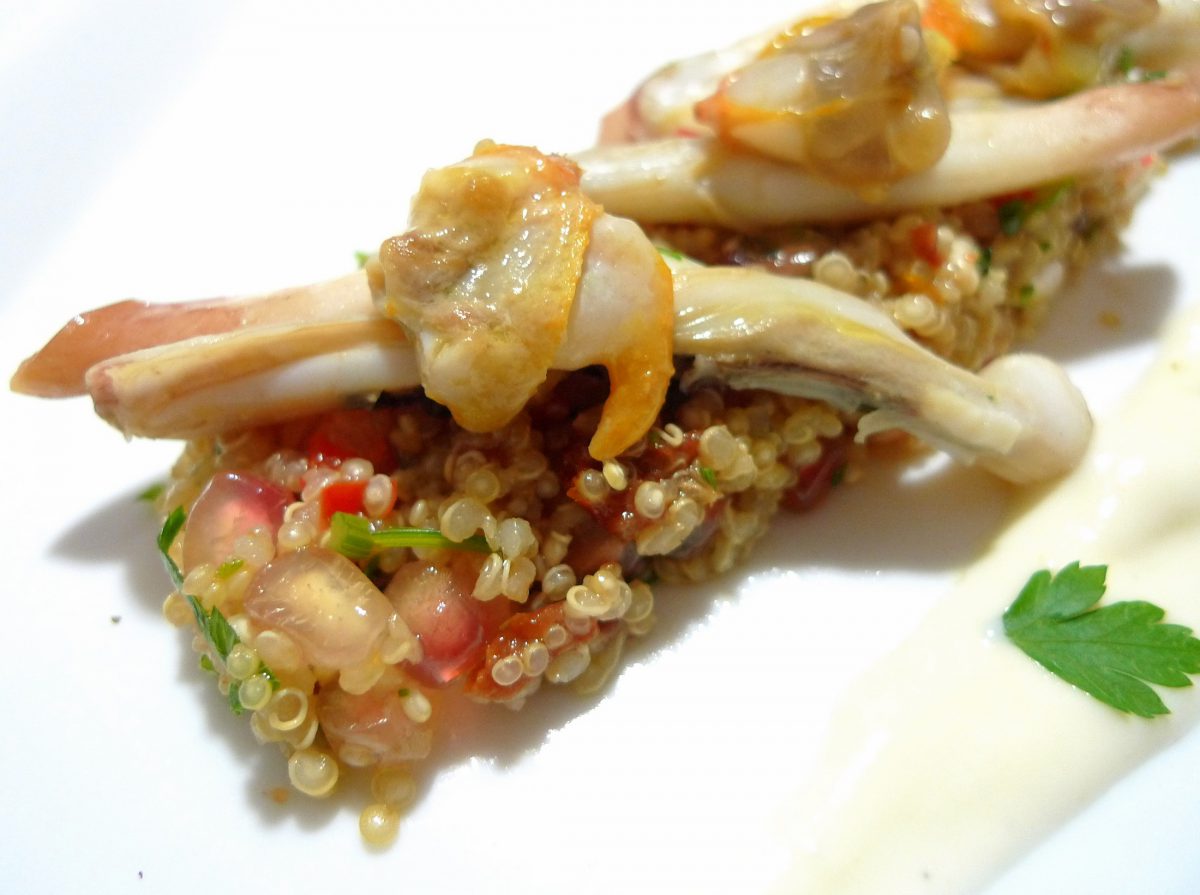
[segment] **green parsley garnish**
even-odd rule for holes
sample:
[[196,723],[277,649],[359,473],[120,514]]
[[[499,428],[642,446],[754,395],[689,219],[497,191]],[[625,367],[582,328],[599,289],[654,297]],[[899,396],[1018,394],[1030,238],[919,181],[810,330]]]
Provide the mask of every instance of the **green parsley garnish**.
[[1024,200],[1015,199],[1003,203],[998,210],[999,222],[1001,230],[1005,235],[1014,236],[1022,227],[1029,211],[1028,205]]
[[1116,61],[1116,69],[1122,76],[1128,76],[1132,71],[1134,67],[1134,54],[1131,46],[1125,45],[1120,48]]
[[453,541],[436,529],[398,528],[373,529],[370,521],[361,516],[343,512],[335,512],[331,518],[329,547],[351,559],[357,560],[368,559],[376,550],[399,547],[456,549],[487,553],[492,551],[484,537],[479,535],[471,536],[460,542]]
[[367,252],[358,251],[354,254],[358,269],[362,269],[370,258],[371,254]]
[[1002,617],[1006,635],[1020,649],[1051,672],[1116,709],[1148,718],[1170,712],[1149,683],[1170,687],[1191,686],[1189,675],[1200,673],[1200,643],[1186,626],[1161,623],[1165,611],[1145,601],[1125,601],[1094,608],[1105,592],[1107,566],[1082,567],[1075,562],[1053,575],[1046,569],[1034,574]]
[[186,514],[182,506],[178,506],[168,515],[157,539],[157,545],[166,570],[176,590],[181,590],[183,585],[183,574],[168,552],[186,521]]
[[137,495],[137,501],[154,502],[165,490],[165,485],[161,483],[157,483],[148,487]]
[[245,561],[241,558],[236,557],[225,561],[217,568],[216,572],[217,578],[226,579],[231,577],[245,565]]
[[710,487],[715,488],[717,487],[718,481],[715,470],[710,467],[704,466],[699,466],[699,472],[701,477]]
[[1041,190],[1032,210],[1046,210],[1065,197],[1075,184],[1074,179],[1068,179]]
[[686,255],[678,251],[661,245],[657,245],[656,248],[659,253],[665,257],[675,260],[681,261],[686,260],[690,260]]
[[990,247],[984,247],[981,251],[977,263],[977,268],[980,276],[983,277],[989,273],[992,262],[992,251]]
[[1127,79],[1134,82],[1140,82],[1160,80],[1166,77],[1167,73],[1165,70],[1145,70],[1136,65],[1132,48],[1128,46],[1123,46],[1120,51],[1116,60],[1116,71]]
[[[198,598],[189,594],[183,594],[191,609],[200,632],[221,661],[225,662],[234,646],[241,640],[219,608],[215,607],[210,611],[206,610]],[[182,594],[184,580],[181,570],[169,554],[170,549],[186,521],[186,513],[180,505],[168,516],[157,539],[157,545],[166,568],[176,590]],[[229,704],[236,715],[245,711],[238,696],[240,685],[236,680],[230,683]],[[260,662],[258,672],[267,677],[273,690],[278,689],[279,683],[275,675],[265,664]],[[199,661],[201,669],[217,673],[217,669],[211,657],[206,654],[201,656]],[[244,562],[240,560],[232,560],[219,567],[218,573],[227,566],[232,566],[235,572]]]
[[186,595],[186,599],[191,607],[200,631],[222,661],[227,660],[231,649],[241,641],[219,608],[215,607],[210,611],[205,610],[199,599],[191,595]]

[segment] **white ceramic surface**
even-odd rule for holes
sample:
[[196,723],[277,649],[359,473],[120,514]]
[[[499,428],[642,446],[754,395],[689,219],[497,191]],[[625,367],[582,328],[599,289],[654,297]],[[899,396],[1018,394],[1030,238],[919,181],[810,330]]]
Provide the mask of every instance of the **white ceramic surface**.
[[[840,688],[897,642],[996,530],[1004,510],[1003,489],[969,471],[904,485],[897,470],[879,468],[812,516],[783,519],[746,567],[706,586],[661,592],[659,628],[632,651],[618,679],[601,697],[584,701],[545,691],[522,712],[473,712],[443,746],[427,791],[391,850],[373,854],[357,841],[358,793],[315,804],[296,796],[279,806],[266,793],[287,781],[284,761],[227,711],[180,635],[158,616],[167,585],[153,548],[155,522],[134,496],[161,477],[176,452],[172,444],[128,443],[93,417],[85,401],[41,402],[0,393],[5,471],[3,693],[0,891],[13,893],[279,891],[762,892],[774,860],[764,846],[778,798],[812,752]],[[779,0],[707,12],[694,3],[618,1],[589,9],[541,0],[486,5],[454,0],[413,8],[403,4],[48,2],[0,11],[0,363],[9,372],[74,312],[126,296],[180,298],[258,290],[333,276],[352,267],[354,254],[402,228],[409,198],[424,168],[463,156],[483,136],[564,151],[590,143],[598,116],[658,64],[787,18],[795,9]],[[1199,889],[1200,734],[1194,733],[1123,781],[989,888],[986,895],[1060,893],[1189,895]],[[1038,344],[1068,363],[1099,413],[1105,413],[1147,362],[1162,319],[1200,294],[1196,233],[1200,167],[1194,157],[1175,167],[1141,208],[1124,256],[1066,296]],[[1103,311],[1120,315],[1119,329],[1100,324]]]

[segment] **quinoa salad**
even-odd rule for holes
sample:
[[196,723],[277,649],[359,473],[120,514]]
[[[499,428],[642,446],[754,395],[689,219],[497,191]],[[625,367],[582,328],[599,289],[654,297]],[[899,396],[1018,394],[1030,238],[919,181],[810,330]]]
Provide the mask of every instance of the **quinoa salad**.
[[[1054,34],[1063,55],[1097,57],[1077,83],[1039,57],[993,60],[960,33],[983,25],[949,0],[918,21],[918,7],[893,0],[831,38],[824,18],[771,37],[776,51],[817,65],[826,39],[858,48],[881,28],[906,48],[885,86],[925,109],[920,133],[856,173],[777,150],[791,141],[744,125],[758,62],[686,76],[720,85],[681,112],[646,98],[676,92],[653,75],[598,147],[568,157],[484,140],[469,158],[426,175],[407,231],[361,257],[361,268],[337,280],[246,300],[180,305],[168,312],[130,301],[81,315],[16,374],[14,389],[48,397],[89,393],[100,415],[129,435],[180,438],[184,448],[154,502],[163,526],[157,543],[172,583],[161,613],[189,636],[196,663],[261,744],[280,748],[294,790],[323,799],[353,775],[370,782],[358,825],[366,843],[388,845],[422,789],[423,765],[452,733],[439,724],[463,700],[518,711],[544,687],[596,694],[615,676],[630,639],[654,637],[658,585],[706,582],[737,567],[781,512],[808,513],[860,474],[875,453],[906,456],[937,448],[1019,485],[1056,478],[1077,464],[1091,431],[1086,405],[1053,362],[1011,352],[1036,331],[1058,294],[1087,266],[1116,251],[1137,204],[1167,166],[1163,153],[1200,129],[1200,89],[1185,76],[1151,77],[1115,50],[1154,17],[1138,3],[1120,20]],[[1052,106],[1068,117],[1088,102],[1182,109],[1149,137],[1139,119],[1120,129],[1095,160],[1052,161],[1030,181],[1020,170],[983,192],[963,187],[946,200],[919,191],[956,157],[956,104],[926,95],[953,76],[988,81],[1014,117]],[[802,175],[845,194],[838,211],[800,209],[749,220],[706,179],[732,159],[755,184]],[[646,152],[681,161],[683,185],[656,196],[639,186]],[[95,332],[120,334],[94,349]]]

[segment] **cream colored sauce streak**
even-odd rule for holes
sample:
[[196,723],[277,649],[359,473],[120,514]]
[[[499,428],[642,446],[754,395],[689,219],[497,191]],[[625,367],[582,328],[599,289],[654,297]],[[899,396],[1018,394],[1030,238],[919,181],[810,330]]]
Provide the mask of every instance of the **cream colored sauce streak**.
[[808,787],[789,804],[786,836],[801,844],[778,890],[825,895],[896,895],[970,892],[979,887],[1144,759],[1185,731],[1200,716],[1200,697],[1195,688],[1160,691],[1173,714],[1150,721],[1123,715],[1051,675],[1005,640],[999,617],[1034,570],[1058,569],[1072,561],[1109,565],[1107,600],[1147,599],[1167,609],[1167,619],[1200,629],[1200,591],[1193,572],[1200,543],[1200,314],[1193,309],[1170,326],[1156,364],[1120,408],[1099,425],[1089,453],[1075,474],[1024,502],[1020,515],[899,649],[854,686],[830,727],[824,753]]

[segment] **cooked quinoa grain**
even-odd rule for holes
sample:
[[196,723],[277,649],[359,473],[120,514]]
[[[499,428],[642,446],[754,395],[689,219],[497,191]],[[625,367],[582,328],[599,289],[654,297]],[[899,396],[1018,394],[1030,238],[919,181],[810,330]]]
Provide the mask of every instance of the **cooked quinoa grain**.
[[709,264],[755,265],[788,275],[808,277],[839,290],[855,294],[887,311],[902,328],[935,352],[963,366],[977,368],[1008,350],[1017,338],[1028,335],[1045,314],[1049,301],[1086,262],[1112,251],[1156,168],[1142,162],[1012,195],[932,211],[905,214],[855,225],[790,228],[747,234],[699,226],[657,226],[650,231],[664,245]]
[[[255,737],[284,750],[293,787],[317,798],[328,794],[352,768],[372,773],[373,802],[359,816],[363,839],[377,845],[390,841],[417,789],[411,768],[429,755],[448,701],[466,699],[518,708],[544,684],[595,693],[614,674],[627,638],[647,635],[655,623],[655,582],[699,582],[732,569],[760,537],[779,508],[808,511],[853,471],[865,448],[853,440],[855,419],[816,401],[708,384],[673,388],[653,428],[623,454],[598,463],[586,450],[609,390],[603,374],[589,370],[553,375],[520,415],[498,431],[482,434],[460,429],[442,407],[418,395],[383,399],[370,409],[345,410],[186,446],[161,500],[164,512],[181,505],[189,514],[181,539],[170,548],[184,575],[182,588],[163,603],[164,617],[179,627],[205,622],[192,644],[232,707],[246,715]],[[879,306],[920,341],[956,362],[977,367],[1006,349],[1043,314],[1047,302],[1084,260],[1111,246],[1142,186],[1146,170],[1135,167],[1022,195],[857,225],[742,235],[701,227],[658,227],[656,237],[703,262],[749,264],[815,279]],[[357,519],[367,541],[351,550],[335,530],[339,514]],[[220,617],[231,632],[214,640],[211,619]]]
[[[812,401],[756,392],[728,392],[710,386],[670,396],[658,425],[624,455],[599,463],[588,455],[587,444],[607,390],[602,376],[584,371],[554,378],[511,425],[489,435],[463,431],[434,403],[415,396],[367,410],[343,411],[223,439],[188,443],[164,497],[164,510],[180,504],[190,513],[181,539],[210,537],[214,518],[246,518],[244,529],[217,538],[204,550],[171,548],[184,567],[184,591],[227,620],[238,641],[224,654],[204,635],[194,645],[260,741],[277,743],[289,757],[289,777],[300,792],[326,796],[350,769],[373,768],[377,800],[361,814],[363,837],[374,844],[389,841],[414,790],[408,765],[429,755],[444,700],[465,698],[517,707],[544,683],[592,693],[612,675],[627,637],[643,637],[654,625],[653,579],[694,580],[728,569],[748,550],[782,502],[802,509],[818,501],[851,454],[841,417]],[[338,512],[359,516],[372,531],[417,529],[436,539],[406,546],[382,546],[352,560],[336,552],[331,523]],[[194,623],[192,608],[176,593],[164,605],[164,614],[176,625]]]

